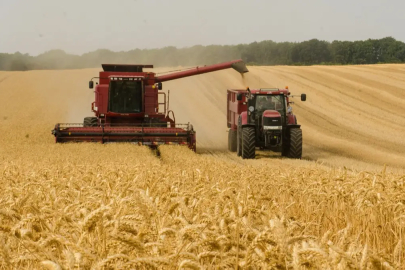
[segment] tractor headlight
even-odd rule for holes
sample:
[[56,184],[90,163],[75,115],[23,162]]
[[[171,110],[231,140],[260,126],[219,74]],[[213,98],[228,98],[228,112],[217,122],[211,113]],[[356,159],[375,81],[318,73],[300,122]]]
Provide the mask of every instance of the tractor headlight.
[[282,130],[282,126],[263,126],[263,129],[266,130]]

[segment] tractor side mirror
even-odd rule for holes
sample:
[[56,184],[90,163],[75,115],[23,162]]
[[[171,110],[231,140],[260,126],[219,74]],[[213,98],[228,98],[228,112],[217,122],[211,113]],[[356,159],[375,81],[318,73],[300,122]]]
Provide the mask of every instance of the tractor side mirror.
[[301,94],[301,101],[306,101],[306,94]]
[[93,81],[89,81],[89,89],[93,89],[94,85]]
[[158,90],[162,90],[162,83],[160,82],[158,82],[157,85]]
[[237,99],[238,101],[242,100],[242,94],[240,93],[237,94]]

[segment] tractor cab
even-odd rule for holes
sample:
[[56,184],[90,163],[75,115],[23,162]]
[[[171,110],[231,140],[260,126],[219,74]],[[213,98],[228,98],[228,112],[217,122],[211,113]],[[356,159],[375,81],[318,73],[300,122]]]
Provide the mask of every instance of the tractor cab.
[[254,118],[254,122],[260,126],[264,124],[264,119],[269,115],[277,115],[284,119],[286,115],[286,103],[284,94],[268,95],[270,94],[256,94],[251,96],[253,97],[248,100],[248,108],[252,116],[252,121]]
[[282,139],[282,131],[286,121],[286,98],[284,93],[259,93],[252,94],[248,101],[248,108],[250,115],[251,124],[255,126],[257,131],[258,130],[262,131],[256,133],[257,141],[262,142],[261,147],[265,147],[267,148],[280,146]]
[[284,95],[261,95],[257,94],[256,96],[255,94],[255,99],[253,102],[257,111],[274,110],[275,110],[279,111],[284,109]]
[[267,91],[259,90],[252,90],[248,89],[248,93],[246,95],[246,102],[248,113],[248,117],[250,124],[254,124],[260,129],[264,129],[264,125],[268,125],[276,122],[268,119],[270,116],[280,118],[279,126],[285,125],[286,121],[287,111],[287,106],[288,100],[287,96],[289,92],[285,90],[273,89]]

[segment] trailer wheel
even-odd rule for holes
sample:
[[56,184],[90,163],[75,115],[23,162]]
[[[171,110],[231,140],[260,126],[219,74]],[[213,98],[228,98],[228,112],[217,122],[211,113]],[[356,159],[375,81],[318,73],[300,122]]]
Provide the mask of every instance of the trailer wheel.
[[84,119],[83,126],[86,127],[91,127],[98,126],[98,121],[96,117],[85,117]]
[[285,136],[283,136],[282,141],[282,150],[281,155],[284,157],[288,157],[290,146],[289,134],[289,130],[287,129]]
[[255,157],[255,129],[252,127],[244,127],[242,130],[242,158],[245,159],[254,159]]
[[297,159],[301,159],[302,155],[302,130],[298,128],[292,128],[291,130],[290,128],[289,145],[287,155],[287,157]]
[[230,129],[228,135],[228,150],[232,152],[236,152],[237,150],[237,135],[235,130]]
[[242,135],[241,128],[239,125],[238,128],[236,132],[237,144],[237,156],[241,156],[242,154]]
[[282,150],[281,155],[284,157],[288,157],[289,149],[289,140],[286,136],[284,139],[283,137]]

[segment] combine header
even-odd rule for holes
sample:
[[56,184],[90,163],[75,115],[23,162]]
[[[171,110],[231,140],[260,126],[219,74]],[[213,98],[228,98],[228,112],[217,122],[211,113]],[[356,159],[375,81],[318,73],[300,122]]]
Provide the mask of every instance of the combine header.
[[249,72],[241,59],[229,62],[194,68],[159,76],[152,72],[144,72],[142,68],[153,68],[153,65],[126,65],[102,64],[103,71],[99,72],[99,77],[94,77],[89,83],[89,88],[94,89],[93,79],[100,79],[95,88],[95,100],[91,105],[91,110],[95,113],[95,117],[85,117],[83,124],[66,124],[58,123],[52,131],[57,143],[70,142],[99,142],[103,143],[114,142],[130,142],[156,147],[161,144],[184,144],[196,152],[196,133],[191,124],[176,124],[173,111],[168,109],[168,98],[164,92],[159,92],[162,88],[162,82],[205,73],[231,68],[241,73]]

